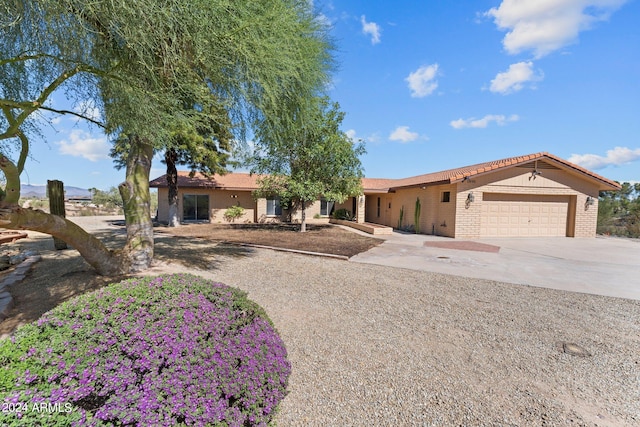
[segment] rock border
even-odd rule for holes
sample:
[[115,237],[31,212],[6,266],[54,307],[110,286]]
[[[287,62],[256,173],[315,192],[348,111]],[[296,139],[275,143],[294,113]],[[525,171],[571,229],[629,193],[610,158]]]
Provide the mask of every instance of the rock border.
[[0,283],[0,321],[1,321],[7,318],[9,312],[14,305],[13,298],[6,288],[19,282],[24,279],[28,271],[34,263],[42,259],[41,255],[32,255],[27,257],[24,261],[17,265]]

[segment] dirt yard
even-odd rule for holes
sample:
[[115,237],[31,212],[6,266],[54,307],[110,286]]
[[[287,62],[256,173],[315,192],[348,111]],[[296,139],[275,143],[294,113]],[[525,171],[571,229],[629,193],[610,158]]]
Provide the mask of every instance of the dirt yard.
[[340,255],[350,257],[370,249],[380,244],[382,240],[357,234],[333,225],[307,225],[307,233],[299,233],[299,225],[283,224],[241,224],[235,225],[199,224],[191,224],[173,228],[162,226],[156,227],[156,232],[181,237],[199,238],[216,242],[245,243],[329,254]]

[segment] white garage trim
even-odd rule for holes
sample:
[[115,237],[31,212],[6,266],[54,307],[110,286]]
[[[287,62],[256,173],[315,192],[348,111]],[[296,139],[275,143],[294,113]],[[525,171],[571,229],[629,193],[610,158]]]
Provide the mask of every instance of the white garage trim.
[[568,219],[569,213],[570,196],[560,195],[540,195],[518,194],[484,193],[481,209],[480,237],[546,237],[567,236],[567,225],[572,222]]

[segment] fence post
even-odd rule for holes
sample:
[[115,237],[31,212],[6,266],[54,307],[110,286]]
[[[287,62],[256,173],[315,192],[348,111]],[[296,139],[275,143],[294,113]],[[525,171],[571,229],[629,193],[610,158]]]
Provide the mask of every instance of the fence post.
[[[62,181],[56,180],[47,180],[47,188],[49,199],[49,205],[51,214],[60,216],[64,218],[66,216],[64,194],[64,186]],[[57,238],[53,237],[54,241],[55,250],[63,250],[68,248],[66,242]]]

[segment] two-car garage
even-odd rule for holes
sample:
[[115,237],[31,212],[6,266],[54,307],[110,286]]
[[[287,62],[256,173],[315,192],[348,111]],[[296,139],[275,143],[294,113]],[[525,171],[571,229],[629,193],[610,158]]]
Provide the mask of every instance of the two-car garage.
[[529,238],[542,237],[595,237],[597,225],[599,193],[603,191],[618,191],[621,185],[549,153],[543,152],[488,162],[401,179],[363,179],[366,210],[365,220],[400,229],[413,229],[423,233],[463,239],[519,237]]
[[481,207],[480,230],[480,237],[563,237],[571,234],[568,225],[570,209],[571,196],[565,195],[551,195],[484,193]]

